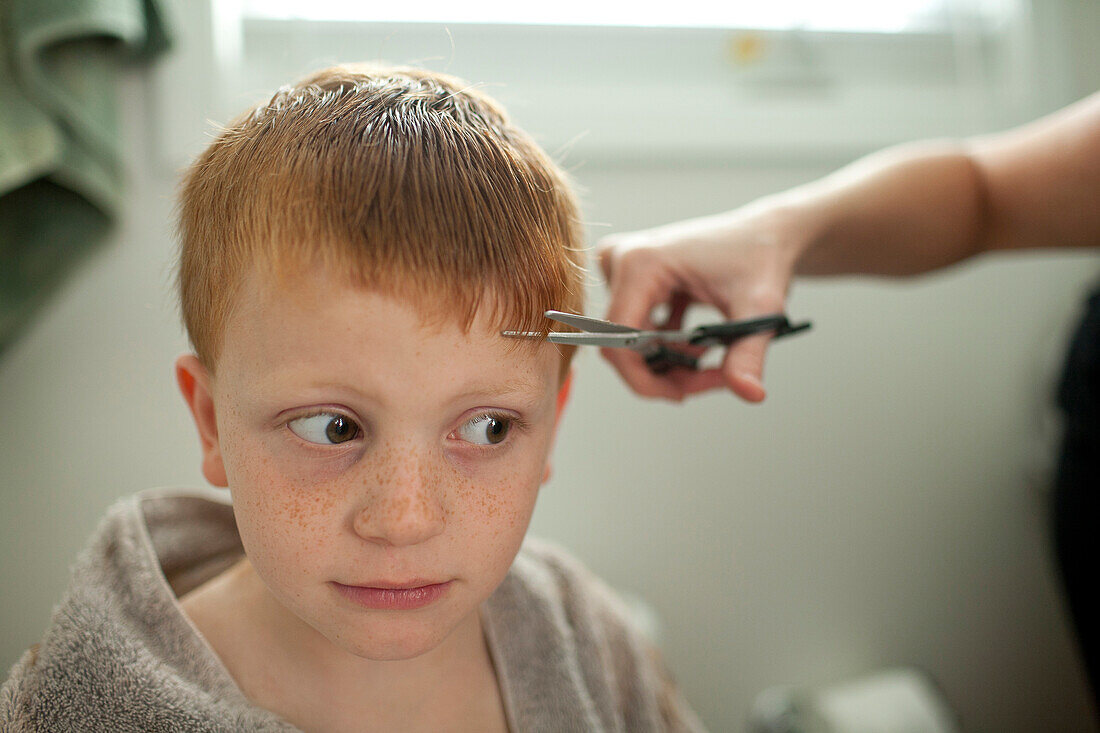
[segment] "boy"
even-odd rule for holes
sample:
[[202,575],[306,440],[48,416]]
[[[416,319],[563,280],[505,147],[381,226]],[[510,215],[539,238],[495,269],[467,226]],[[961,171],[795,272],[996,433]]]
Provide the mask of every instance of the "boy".
[[545,330],[545,309],[581,310],[581,238],[576,205],[560,170],[486,98],[449,77],[411,69],[337,66],[283,90],[226,129],[190,168],[181,191],[179,280],[184,321],[196,353],[177,360],[177,380],[199,430],[204,477],[231,492],[233,505],[165,491],[140,495],[114,507],[74,569],[73,583],[43,643],[18,662],[0,697],[0,728],[17,730],[634,731],[701,727],[606,589],[558,550],[523,540],[568,390],[570,354],[541,341],[509,341],[500,330]]

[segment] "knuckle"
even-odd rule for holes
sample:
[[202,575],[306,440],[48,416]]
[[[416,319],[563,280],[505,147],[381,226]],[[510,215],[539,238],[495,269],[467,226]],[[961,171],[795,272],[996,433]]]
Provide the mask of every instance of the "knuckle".
[[646,367],[634,363],[627,358],[628,354],[618,353],[611,349],[601,349],[601,355],[610,363],[630,389],[640,396],[647,398],[655,398],[664,396],[664,391],[660,388],[660,384],[654,382]]
[[610,255],[621,242],[623,236],[619,234],[611,234],[601,237],[596,244],[596,250],[599,256],[604,257]]
[[659,259],[658,251],[653,246],[639,245],[621,251],[617,258],[619,266],[626,272],[635,272],[647,270],[653,267]]
[[623,271],[623,262],[630,259],[629,254],[631,250],[627,236],[619,234],[606,236],[596,244],[596,260],[605,274],[609,275],[613,272]]
[[780,312],[784,310],[785,304],[784,292],[771,286],[757,286],[742,294],[741,299],[745,306],[758,313]]
[[663,392],[652,385],[644,383],[632,383],[630,385],[639,396],[649,399],[655,399],[663,396]]

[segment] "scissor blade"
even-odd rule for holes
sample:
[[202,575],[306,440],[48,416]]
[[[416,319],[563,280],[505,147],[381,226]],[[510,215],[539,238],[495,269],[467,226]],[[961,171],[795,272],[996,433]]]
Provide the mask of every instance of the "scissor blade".
[[640,335],[636,332],[626,333],[584,333],[562,332],[551,332],[548,336],[549,341],[560,344],[641,349],[652,340]]
[[501,335],[508,338],[533,339],[541,339],[545,336],[548,341],[560,344],[605,347],[617,347],[642,349],[655,339],[637,332],[627,333],[611,333],[607,334],[595,333],[560,332],[550,332],[546,334],[539,332],[502,331]]
[[637,333],[638,329],[604,320],[598,319],[577,314],[573,314],[552,310],[548,310],[543,314],[548,318],[574,327],[586,331],[596,333],[612,333],[633,334]]

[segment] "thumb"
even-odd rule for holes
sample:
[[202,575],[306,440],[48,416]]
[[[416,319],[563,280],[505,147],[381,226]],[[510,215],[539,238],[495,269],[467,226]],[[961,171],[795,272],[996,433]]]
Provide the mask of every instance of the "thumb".
[[764,401],[766,394],[763,384],[763,370],[766,353],[772,337],[769,333],[743,338],[731,345],[723,361],[722,370],[727,385],[733,392],[746,401],[756,403]]

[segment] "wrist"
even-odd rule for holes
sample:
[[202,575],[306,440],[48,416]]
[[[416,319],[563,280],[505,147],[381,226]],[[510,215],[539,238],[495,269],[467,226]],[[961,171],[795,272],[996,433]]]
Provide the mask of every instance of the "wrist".
[[819,203],[795,190],[769,200],[759,214],[758,229],[769,237],[783,267],[789,274],[806,274],[808,263],[810,273],[817,249],[823,241],[827,226],[826,216]]

